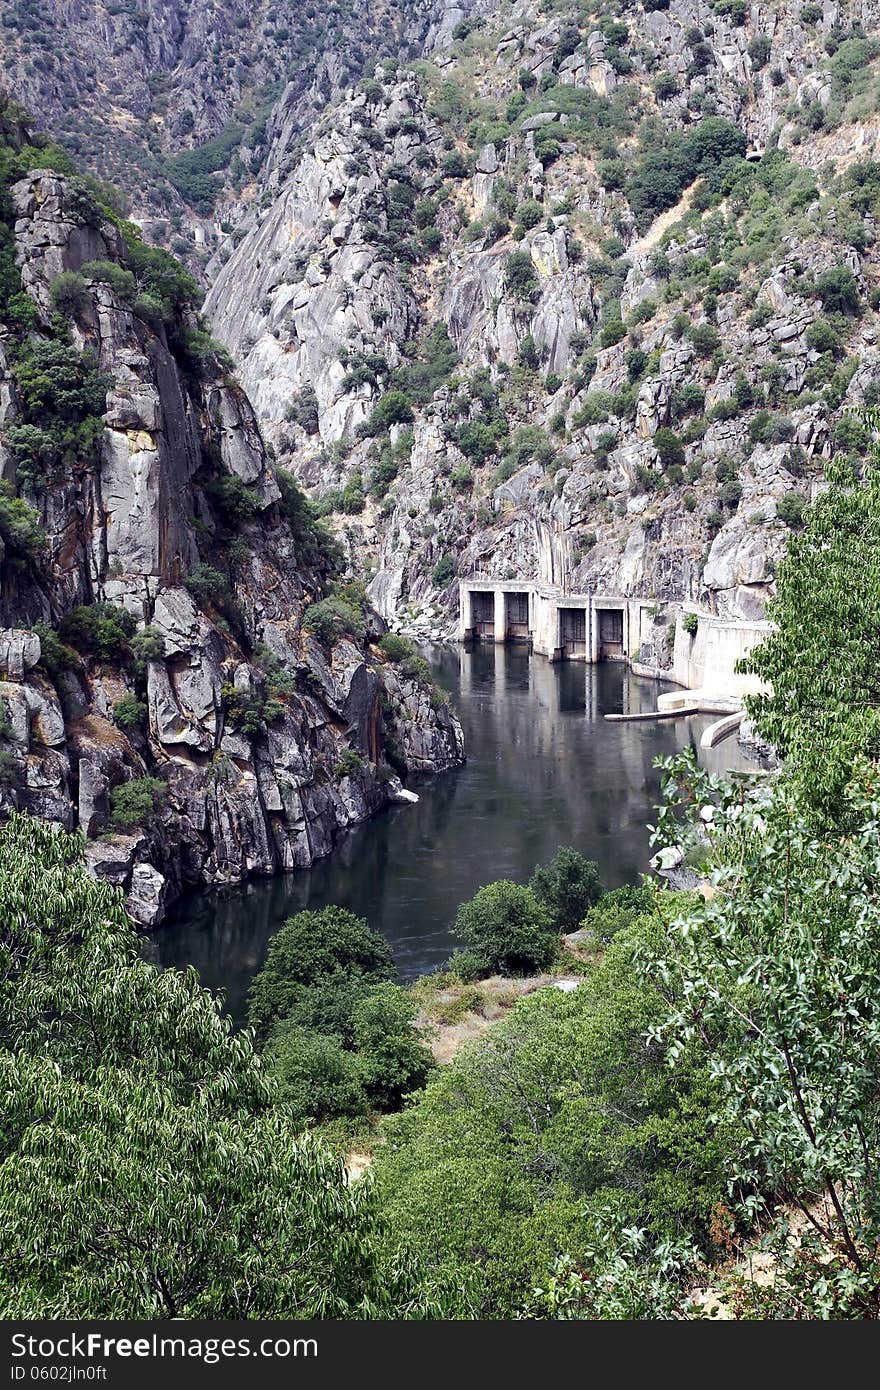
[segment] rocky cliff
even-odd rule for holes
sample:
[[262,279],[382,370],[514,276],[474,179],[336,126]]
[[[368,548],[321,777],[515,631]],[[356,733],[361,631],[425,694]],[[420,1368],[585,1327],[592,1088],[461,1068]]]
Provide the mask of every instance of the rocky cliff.
[[[749,6],[742,0],[652,0],[641,6],[524,3],[481,3],[438,38],[425,58],[406,69],[384,63],[317,119],[296,166],[277,171],[238,228],[238,246],[215,257],[206,308],[216,333],[234,355],[263,427],[283,460],[322,503],[386,619],[410,632],[451,632],[457,575],[520,576],[651,598],[668,618],[685,599],[725,617],[760,617],[789,526],[795,526],[833,448],[858,460],[865,434],[854,410],[880,392],[877,334],[878,91],[876,3]],[[651,664],[668,667],[672,628],[661,620]]]
[[254,178],[268,183],[313,120],[382,54],[398,63],[417,56],[448,36],[464,10],[443,0],[340,0],[304,6],[281,0],[198,0],[84,5],[56,0],[0,0],[5,87],[36,116],[39,128],[64,144],[84,170],[116,184],[133,215],[153,240],[172,247],[194,265],[231,231],[239,204],[255,196]]
[[[192,284],[163,252],[151,251],[72,180],[36,169],[8,186],[0,247],[0,571],[0,808],[17,806],[85,833],[93,870],[127,887],[132,915],[148,925],[159,921],[169,900],[186,884],[227,881],[304,866],[329,851],[341,829],[364,819],[396,794],[399,773],[432,771],[462,760],[462,730],[415,658],[399,648],[392,663],[377,645],[385,628],[356,587],[335,582],[333,547],[290,477],[274,469],[250,405],[194,314]],[[14,168],[17,142],[7,125],[6,169]]]

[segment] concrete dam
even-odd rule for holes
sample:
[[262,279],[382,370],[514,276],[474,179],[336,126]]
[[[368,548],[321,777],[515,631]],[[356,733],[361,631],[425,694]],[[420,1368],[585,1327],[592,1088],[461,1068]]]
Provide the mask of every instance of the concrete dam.
[[[459,641],[490,643],[528,643],[531,650],[553,661],[626,661],[636,674],[672,680],[697,698],[705,708],[738,708],[744,694],[757,693],[762,687],[757,677],[738,673],[735,666],[773,627],[766,621],[729,620],[705,612],[692,603],[662,605],[649,600],[622,595],[569,593],[561,585],[535,580],[471,579],[459,582]],[[642,653],[656,650],[658,609],[665,624],[675,623],[670,664],[662,665],[641,660]]]

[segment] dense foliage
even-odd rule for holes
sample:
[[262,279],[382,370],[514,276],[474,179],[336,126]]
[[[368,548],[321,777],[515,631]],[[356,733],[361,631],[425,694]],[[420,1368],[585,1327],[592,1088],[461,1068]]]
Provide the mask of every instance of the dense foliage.
[[[651,970],[669,1004],[664,1020],[652,1031],[676,1066],[696,1048],[706,1057],[717,1091],[712,1115],[739,1128],[739,1141],[726,1156],[735,1216],[753,1228],[775,1210],[778,1220],[764,1240],[777,1253],[776,1287],[762,1299],[775,1317],[880,1317],[880,1215],[875,1178],[880,1129],[876,1079],[880,1065],[880,793],[876,766],[859,759],[841,796],[840,818],[849,828],[817,833],[804,809],[800,780],[783,777],[761,790],[719,782],[697,771],[691,755],[682,755],[668,767],[667,801],[659,830],[671,829],[675,812],[690,806],[690,837],[702,840],[695,806],[712,807],[710,842],[703,845],[715,890],[708,901],[679,914],[659,906],[666,923],[665,939]],[[752,1290],[749,1297],[761,1307],[762,1295]]]
[[193,1318],[410,1316],[439,1308],[422,1301],[405,1260],[381,1252],[375,1207],[369,1187],[347,1185],[341,1163],[313,1138],[298,1133],[244,1033],[237,1033],[192,972],[160,971],[140,960],[137,937],[124,912],[121,893],[86,876],[77,838],[17,815],[0,832],[0,1070],[2,1077],[0,1196],[6,1230],[0,1257],[0,1311],[5,1318]]
[[392,982],[394,968],[388,943],[364,921],[346,910],[332,906],[316,911],[305,911],[288,920],[271,941],[265,964],[255,977],[249,994],[249,1015],[284,1096],[299,1121],[322,1120],[400,1106],[403,1096],[422,1086],[434,1063],[414,1027],[416,1008],[404,990]]
[[747,705],[761,733],[789,760],[803,800],[822,822],[833,822],[845,807],[844,792],[857,756],[880,756],[880,667],[876,654],[876,636],[880,623],[880,460],[875,449],[867,464],[862,482],[843,464],[829,467],[829,487],[807,512],[801,511],[803,530],[792,536],[778,575],[778,594],[768,607],[768,616],[777,627],[743,663],[743,669],[761,677],[771,687],[766,694],[749,697]]
[[417,1235],[428,1257],[451,1276],[483,1317],[508,1317],[523,1312],[535,1283],[550,1277],[560,1252],[579,1262],[588,1258],[601,1231],[606,1261],[612,1258],[623,1226],[640,1228],[647,1251],[684,1234],[711,1249],[708,1233],[713,1207],[724,1198],[725,1128],[710,1123],[712,1084],[708,1066],[693,1047],[680,1071],[670,1072],[661,1045],[647,1042],[646,1031],[666,1017],[664,997],[635,969],[639,951],[657,948],[661,937],[658,918],[642,915],[626,927],[571,995],[543,989],[430,1080],[423,1098],[387,1127],[388,1143],[376,1159],[381,1196],[396,1231]]

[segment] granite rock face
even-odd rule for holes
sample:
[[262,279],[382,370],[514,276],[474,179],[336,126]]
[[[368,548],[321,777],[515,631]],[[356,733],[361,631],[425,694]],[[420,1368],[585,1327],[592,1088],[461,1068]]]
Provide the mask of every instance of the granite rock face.
[[[441,0],[408,0],[404,6],[377,7],[373,0],[354,0],[344,6],[296,6],[283,11],[238,0],[190,0],[185,6],[146,0],[136,10],[126,5],[93,7],[46,0],[37,25],[11,0],[2,0],[4,87],[32,113],[39,128],[65,143],[90,172],[116,183],[130,198],[133,214],[162,244],[184,237],[195,260],[222,237],[220,225],[186,176],[186,157],[206,145],[216,150],[214,178],[221,202],[238,203],[241,177],[273,176],[316,113],[346,90],[379,55],[392,55],[395,63],[446,42],[471,5]],[[163,163],[183,155],[184,167]]]
[[[373,814],[388,800],[393,774],[387,762],[385,705],[392,700],[395,767],[430,773],[462,761],[461,729],[445,705],[432,706],[428,684],[402,680],[372,645],[385,628],[376,614],[365,611],[366,637],[323,646],[303,626],[303,614],[325,591],[331,575],[320,554],[306,562],[280,502],[280,489],[250,401],[217,360],[209,357],[195,372],[164,332],[143,321],[107,284],[89,280],[88,297],[69,324],[73,347],[91,350],[107,379],[106,408],[95,457],[73,470],[56,470],[40,492],[21,481],[23,499],[40,514],[45,550],[32,566],[5,566],[0,587],[0,741],[4,755],[0,807],[17,806],[85,833],[92,870],[126,889],[131,914],[145,926],[155,925],[184,885],[230,881],[302,867],[330,851],[341,831]],[[93,259],[125,263],[125,249],[113,224],[83,226],[75,213],[75,191],[65,179],[38,172],[15,186],[17,256],[26,293],[48,324],[53,280]],[[145,659],[68,652],[63,669],[47,663],[35,623],[57,628],[78,604],[124,608],[150,640]],[[150,777],[160,791],[142,829],[124,835],[115,794],[122,785]],[[191,576],[222,566],[229,578],[213,588],[186,587]],[[9,370],[2,380],[7,421],[17,414],[16,378]],[[232,526],[220,502],[226,479],[243,509]],[[116,713],[124,700],[143,713],[126,722]],[[224,551],[236,545],[233,567]]]
[[[787,535],[788,492],[807,498],[822,484],[824,464],[847,431],[846,414],[880,390],[874,217],[841,182],[856,161],[878,158],[880,121],[841,105],[840,68],[867,61],[862,37],[880,26],[877,3],[828,5],[819,15],[794,4],[711,13],[689,0],[648,11],[627,3],[588,28],[573,8],[549,16],[530,0],[509,11],[483,0],[433,26],[423,74],[388,63],[315,116],[308,140],[296,152],[277,135],[257,207],[243,210],[231,246],[209,262],[207,312],[220,339],[232,350],[267,439],[310,492],[333,508],[335,527],[387,623],[426,638],[456,632],[456,577],[521,577],[658,601],[673,611],[689,600],[722,617],[750,622],[763,614]],[[706,211],[699,178],[653,221],[629,201],[628,168],[641,151],[625,117],[638,100],[659,144],[718,117],[738,128],[749,161],[784,150],[791,166],[773,194],[763,188]],[[373,414],[443,328],[458,360],[388,428]],[[835,270],[853,277],[860,309],[837,321],[836,342],[821,335],[828,315],[815,285]],[[463,444],[463,432],[502,418],[506,430],[497,446]],[[604,141],[578,137],[579,110],[610,133]],[[815,172],[816,184],[776,212],[805,170]]]

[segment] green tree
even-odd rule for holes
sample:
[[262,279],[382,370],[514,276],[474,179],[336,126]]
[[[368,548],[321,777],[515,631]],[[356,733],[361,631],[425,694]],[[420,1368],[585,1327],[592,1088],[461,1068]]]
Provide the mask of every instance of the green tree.
[[116,662],[123,661],[129,650],[129,642],[135,631],[136,619],[127,610],[108,602],[77,606],[62,621],[60,631],[62,639],[81,653],[97,656],[103,660]]
[[147,716],[147,706],[131,694],[127,694],[114,704],[113,711],[113,719],[115,724],[126,731],[140,728]]
[[602,894],[598,864],[570,847],[561,847],[548,865],[536,867],[529,884],[536,899],[548,912],[554,929],[561,934],[572,933],[580,927],[586,914],[598,901]]
[[861,298],[857,282],[851,271],[847,267],[839,266],[824,271],[815,281],[815,290],[822,302],[823,308],[828,312],[838,312],[851,315],[858,315],[862,309]]
[[314,633],[318,640],[326,645],[331,646],[343,637],[362,637],[365,629],[363,619],[352,604],[339,597],[330,597],[308,607],[303,616],[302,625],[305,630]]
[[62,315],[77,318],[91,306],[91,296],[85,280],[82,275],[72,271],[64,271],[51,282],[50,291],[53,303]]
[[777,626],[742,663],[742,670],[760,677],[770,686],[766,693],[747,697],[746,705],[761,735],[776,747],[781,757],[790,761],[805,802],[819,819],[832,825],[847,814],[845,791],[857,757],[880,757],[880,667],[876,655],[876,635],[880,628],[880,467],[876,448],[867,462],[864,481],[859,483],[845,465],[835,463],[828,468],[829,486],[804,513],[804,530],[789,537],[787,552],[778,570],[776,597],[768,604],[767,616]]
[[653,440],[653,444],[661,464],[664,469],[674,466],[681,466],[685,460],[684,448],[680,437],[667,427],[662,427],[656,431]]
[[453,931],[480,961],[485,973],[530,974],[548,967],[556,951],[556,938],[550,914],[538,901],[531,889],[502,879],[481,888],[473,898],[459,907]]
[[365,1113],[369,1107],[360,1060],[356,1053],[346,1048],[338,1036],[291,1025],[278,1027],[263,1054],[278,1085],[280,1097],[289,1107],[297,1125]]
[[18,814],[0,832],[0,1069],[3,1075],[0,1180],[4,1235],[0,1257],[0,1317],[23,1319],[273,1318],[443,1316],[443,1307],[420,1294],[410,1259],[380,1251],[375,1205],[368,1185],[348,1185],[341,1162],[314,1138],[298,1134],[285,1107],[278,1104],[246,1032],[237,1032],[192,971],[159,970],[140,959],[138,936],[126,915],[121,892],[86,875],[79,840]]
[[353,1011],[354,1044],[360,1060],[364,1087],[372,1102],[383,1109],[397,1109],[406,1095],[423,1087],[434,1065],[432,1054],[415,1030],[417,1007],[409,994],[398,985],[388,982],[376,986],[355,1004]]
[[515,299],[525,302],[532,302],[538,298],[540,287],[531,255],[526,251],[517,251],[510,254],[505,262],[504,279],[505,286]]
[[[654,1035],[674,1061],[697,1043],[706,1055],[718,1092],[717,1113],[743,1134],[728,1161],[742,1221],[763,1225],[779,1203],[801,1212],[804,1230],[791,1240],[783,1206],[774,1244],[779,1265],[770,1301],[773,1317],[880,1317],[880,1216],[875,1177],[876,1156],[880,1150],[880,1110],[876,1083],[880,1062],[880,909],[875,888],[880,868],[880,783],[876,766],[858,762],[847,792],[847,832],[818,830],[805,813],[800,780],[783,775],[759,796],[739,784],[720,784],[698,771],[690,753],[667,764],[668,810],[685,811],[691,839],[702,838],[700,808],[712,804],[712,900],[689,903],[685,912],[668,914],[664,945],[648,968],[651,978],[681,982],[680,994]],[[676,843],[682,843],[682,824],[673,821]]]
[[725,1163],[731,1142],[730,1126],[713,1123],[711,1070],[697,1045],[685,1051],[680,1070],[670,1070],[661,1046],[648,1041],[647,1030],[667,1017],[666,983],[644,978],[638,961],[663,941],[659,918],[642,916],[623,929],[570,995],[544,989],[522,1001],[486,1035],[433,1074],[423,1095],[386,1124],[387,1142],[375,1158],[376,1179],[395,1240],[416,1238],[429,1261],[462,1290],[461,1317],[473,1306],[481,1318],[557,1315],[545,1299],[541,1308],[532,1303],[535,1286],[547,1289],[562,1256],[596,1274],[594,1316],[653,1316],[661,1306],[683,1310],[682,1261],[664,1265],[664,1288],[650,1297],[651,1312],[639,1312],[635,1287],[628,1293],[630,1314],[612,1311],[613,1287],[624,1259],[651,1281],[664,1263],[664,1245],[688,1237],[709,1252],[711,1212],[725,1194]]
[[342,986],[350,991],[360,985],[374,985],[391,978],[394,972],[392,955],[386,940],[368,926],[367,921],[335,905],[315,911],[304,911],[289,919],[271,940],[265,963],[252,982],[249,997],[249,1018],[259,1037],[266,1037],[277,1022],[289,1018],[294,1009],[302,1008],[304,991]]
[[125,834],[148,825],[164,803],[167,792],[166,783],[153,777],[139,777],[120,784],[110,792],[110,827],[115,832]]

